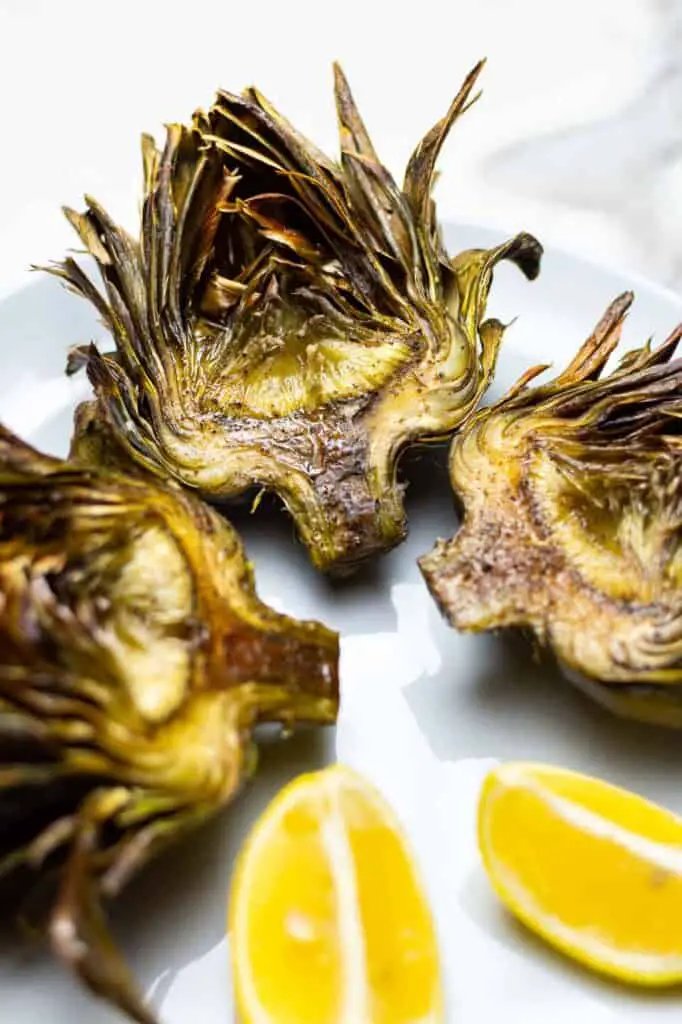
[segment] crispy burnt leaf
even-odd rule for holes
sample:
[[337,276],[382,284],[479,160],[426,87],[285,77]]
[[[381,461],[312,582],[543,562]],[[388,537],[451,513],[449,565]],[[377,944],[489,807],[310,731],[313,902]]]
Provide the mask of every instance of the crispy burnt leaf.
[[554,652],[569,676],[610,709],[635,718],[682,726],[682,359],[671,360],[682,332],[680,327],[658,348],[647,346],[627,354],[615,371],[600,379],[605,363],[616,346],[632,296],[628,292],[615,301],[568,368],[549,383],[529,388],[530,381],[547,367],[532,368],[498,404],[477,414],[452,444],[451,480],[464,508],[464,524],[452,541],[441,541],[420,563],[430,589],[446,616],[459,629],[476,631],[507,627],[527,627]]
[[[257,485],[275,491],[287,506],[316,566],[340,572],[402,540],[407,527],[396,467],[400,453],[412,443],[446,437],[472,412],[490,380],[504,327],[484,317],[493,268],[500,259],[511,259],[532,279],[538,272],[541,247],[525,234],[488,251],[466,251],[451,261],[444,251],[431,194],[436,160],[450,127],[472,101],[478,67],[469,75],[448,111],[414,151],[401,189],[378,160],[341,71],[336,69],[336,94],[341,140],[340,162],[330,161],[288,124],[254,88],[239,96],[221,92],[208,115],[196,114],[194,128],[170,127],[162,154],[144,139],[145,197],[140,240],[134,241],[91,199],[85,214],[66,213],[100,268],[106,292],[101,295],[72,258],[52,269],[91,301],[114,337],[116,354],[103,356],[93,347],[72,353],[71,368],[85,362],[98,399],[94,413],[129,458],[160,476],[170,476],[217,502]],[[87,460],[92,450],[75,438],[74,454]]]
[[19,875],[30,885],[52,878],[57,891],[47,926],[52,945],[90,987],[142,1024],[153,1022],[107,930],[103,906],[154,853],[226,804],[255,765],[252,728],[263,721],[333,723],[337,708],[337,636],[318,624],[293,621],[259,602],[242,548],[231,526],[187,491],[74,466],[40,454],[0,427],[0,876]]

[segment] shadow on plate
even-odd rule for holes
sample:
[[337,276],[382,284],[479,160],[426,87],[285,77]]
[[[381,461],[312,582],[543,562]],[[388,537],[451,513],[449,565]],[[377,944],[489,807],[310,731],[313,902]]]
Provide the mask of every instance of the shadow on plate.
[[502,945],[514,957],[525,960],[527,968],[551,972],[585,990],[598,999],[603,998],[613,1007],[613,998],[623,997],[625,1012],[635,1004],[643,1007],[674,1003],[679,1005],[682,986],[660,989],[640,989],[595,973],[559,952],[523,925],[496,899],[482,868],[477,868],[469,874],[462,885],[459,905],[470,920],[486,934],[490,940]]
[[682,793],[676,782],[682,772],[682,733],[615,717],[593,702],[566,679],[548,654],[536,651],[522,635],[512,632],[495,635],[462,636],[449,629],[433,608],[432,633],[441,655],[441,669],[409,688],[408,699],[435,752],[440,758],[483,757],[492,756],[505,760],[526,760],[555,763],[604,778],[661,801],[663,792],[671,809],[682,813]]

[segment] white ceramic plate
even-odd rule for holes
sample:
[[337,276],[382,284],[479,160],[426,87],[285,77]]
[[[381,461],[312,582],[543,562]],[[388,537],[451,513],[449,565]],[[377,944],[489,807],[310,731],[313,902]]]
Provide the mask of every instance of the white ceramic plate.
[[[165,1024],[227,1024],[233,1019],[224,910],[232,861],[248,826],[287,779],[337,758],[365,772],[382,789],[407,827],[428,885],[441,936],[449,1020],[462,1024],[603,1024],[680,1020],[682,995],[635,994],[595,978],[541,946],[505,915],[490,892],[475,851],[474,810],[480,781],[494,759],[542,760],[584,770],[632,788],[682,813],[682,735],[616,721],[568,686],[549,664],[535,665],[522,643],[503,638],[458,636],[444,625],[428,595],[414,560],[440,536],[450,535],[456,526],[443,453],[406,460],[411,533],[407,543],[348,583],[333,588],[312,571],[285,515],[274,510],[235,519],[255,564],[259,592],[266,601],[294,615],[319,618],[342,632],[342,713],[337,731],[300,734],[285,743],[265,745],[258,777],[232,808],[154,865],[130,887],[115,910],[116,927],[133,968]],[[563,254],[549,252],[539,281],[529,285],[514,268],[502,267],[497,274],[489,310],[505,321],[519,317],[508,332],[493,393],[497,395],[532,362],[566,363],[614,296],[634,285],[638,298],[625,330],[625,344],[635,347],[652,333],[659,339],[682,318],[682,299],[651,284],[600,269]],[[47,279],[34,278],[0,304],[0,418],[35,444],[55,453],[65,453],[73,404],[88,391],[84,381],[62,376],[65,347],[104,335],[84,304]],[[41,952],[20,947],[9,937],[0,946],[0,1024],[112,1024],[119,1017],[87,996]],[[452,227],[447,236],[451,250],[495,244],[503,236],[471,227]]]

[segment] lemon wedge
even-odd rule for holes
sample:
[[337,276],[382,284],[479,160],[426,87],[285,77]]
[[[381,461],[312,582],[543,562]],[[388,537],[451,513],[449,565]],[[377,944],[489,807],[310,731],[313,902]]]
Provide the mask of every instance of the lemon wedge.
[[480,798],[478,825],[479,846],[489,878],[500,899],[526,926],[563,952],[596,971],[641,986],[664,986],[682,981],[682,819],[636,795],[593,778],[549,766],[510,763],[493,770],[485,780]]
[[230,893],[229,929],[236,1002],[241,1024],[441,1024],[443,1017],[436,936],[418,873],[393,812],[369,783],[346,767],[336,766],[297,779],[279,794],[258,821],[240,854]]

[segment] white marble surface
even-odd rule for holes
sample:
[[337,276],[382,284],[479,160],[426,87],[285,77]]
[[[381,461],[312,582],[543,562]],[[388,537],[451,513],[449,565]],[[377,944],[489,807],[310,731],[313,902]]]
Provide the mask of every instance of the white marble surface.
[[217,86],[238,89],[254,81],[304,130],[330,151],[336,147],[329,64],[336,57],[343,63],[383,159],[398,173],[420,135],[441,115],[468,68],[487,54],[483,100],[457,128],[443,156],[439,197],[443,218],[534,230],[543,240],[613,266],[631,268],[667,284],[682,285],[682,159],[682,74],[677,63],[681,40],[682,0],[576,0],[553,4],[542,0],[391,0],[298,1],[288,4],[272,0],[118,0],[114,5],[82,0],[0,0],[0,105],[3,159],[0,198],[0,287],[6,289],[23,280],[28,264],[58,255],[73,240],[59,213],[60,203],[78,204],[83,191],[90,191],[132,224],[139,191],[138,135],[208,104]]

